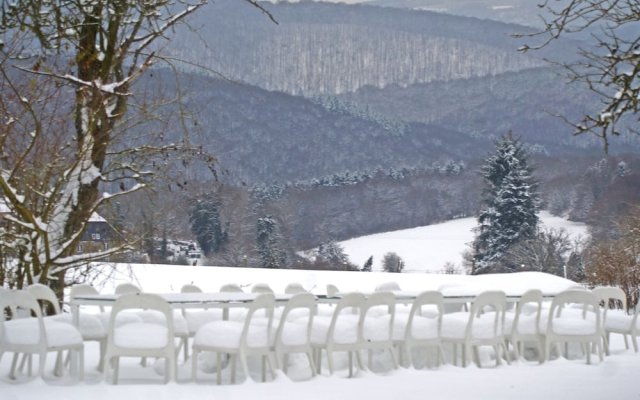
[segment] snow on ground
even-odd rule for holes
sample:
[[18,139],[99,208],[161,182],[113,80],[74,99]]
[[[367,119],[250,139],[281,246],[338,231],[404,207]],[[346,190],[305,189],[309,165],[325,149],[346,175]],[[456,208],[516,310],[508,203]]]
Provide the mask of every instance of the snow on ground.
[[[395,252],[405,261],[405,272],[443,272],[444,266],[447,262],[454,264],[458,271],[462,272],[462,252],[468,249],[467,244],[473,241],[474,235],[472,229],[477,226],[477,220],[473,218],[463,218],[432,225],[364,236],[340,242],[351,262],[361,267],[369,257],[373,256],[373,271],[382,271],[382,260],[385,253],[390,252]],[[539,215],[543,228],[552,229],[564,229],[573,238],[578,239],[587,237],[587,225],[580,223],[572,222],[552,215],[543,210]]]
[[[77,384],[68,377],[56,378],[51,376],[55,355],[48,356],[46,381],[39,378],[10,383],[7,376],[12,356],[6,354],[0,360],[0,399],[23,400],[111,400],[116,399],[157,400],[206,399],[281,399],[285,398],[310,400],[345,399],[364,397],[368,400],[412,399],[473,400],[477,399],[560,400],[640,399],[640,388],[637,384],[637,373],[640,369],[640,355],[626,349],[620,335],[612,335],[611,354],[601,362],[594,356],[593,365],[586,365],[583,357],[567,359],[557,358],[541,365],[533,361],[521,361],[508,365],[479,369],[474,365],[464,368],[447,364],[436,369],[419,370],[378,368],[375,373],[359,371],[354,379],[347,378],[345,356],[336,360],[338,371],[329,377],[325,367],[323,376],[310,378],[303,359],[293,357],[289,378],[280,372],[274,381],[260,384],[239,375],[239,385],[228,384],[228,368],[223,375],[226,383],[220,386],[214,385],[215,375],[211,370],[200,372],[197,384],[190,381],[191,363],[180,358],[178,381],[165,386],[159,373],[162,369],[159,363],[143,369],[135,357],[121,361],[121,385],[115,386],[105,383],[96,368],[98,356],[97,343],[90,342],[86,344],[85,380]],[[97,267],[111,272],[99,287],[105,293],[110,293],[118,282],[133,281],[149,292],[174,292],[187,283],[195,283],[207,291],[216,291],[222,284],[235,282],[247,287],[259,282],[267,283],[280,292],[288,282],[298,282],[315,293],[324,293],[326,283],[334,283],[343,291],[357,290],[369,291],[382,282],[395,281],[405,290],[439,289],[446,293],[466,293],[495,288],[511,293],[521,293],[529,288],[539,288],[551,294],[576,285],[560,277],[532,272],[475,276],[431,274],[400,274],[322,271],[278,270],[156,265],[122,265]],[[464,225],[463,219],[438,227],[430,236],[443,241],[430,249],[430,265],[439,266],[450,259],[435,260],[449,249],[453,255],[454,242],[458,243],[457,253],[465,241],[455,237],[453,226]],[[373,242],[366,247],[370,250],[378,248],[381,244]],[[480,356],[491,365],[488,353],[484,352]],[[252,377],[258,378],[258,370],[252,368]],[[409,255],[396,250],[408,261]],[[424,239],[413,246],[423,246]],[[583,226],[575,229],[584,233]]]
[[[390,370],[388,361],[374,373],[360,371],[354,379],[347,378],[345,355],[336,358],[337,372],[329,378],[325,367],[323,376],[309,378],[304,358],[293,358],[288,377],[280,373],[274,381],[259,384],[245,379],[239,372],[239,385],[228,384],[228,368],[223,375],[224,385],[214,385],[215,375],[211,369],[199,373],[198,383],[190,382],[191,364],[180,359],[177,383],[162,384],[161,366],[157,361],[153,366],[142,368],[136,358],[124,358],[121,363],[121,384],[117,386],[106,384],[96,369],[98,354],[96,342],[86,344],[86,376],[84,382],[76,383],[67,377],[57,378],[50,376],[55,357],[52,353],[48,358],[46,382],[39,378],[10,383],[7,378],[11,357],[7,353],[0,361],[0,399],[23,400],[105,400],[122,399],[151,400],[208,399],[281,399],[286,398],[311,400],[342,399],[349,400],[362,396],[369,400],[412,399],[478,399],[559,400],[572,399],[587,400],[640,398],[640,388],[637,384],[637,373],[640,369],[640,355],[625,349],[621,336],[613,335],[612,354],[601,363],[595,357],[593,365],[586,365],[583,357],[568,359],[554,359],[542,365],[530,361],[480,369],[473,365],[463,368],[448,364],[436,369],[417,370],[411,369]],[[206,290],[215,290],[224,283],[237,282],[246,285],[264,281],[279,291],[289,282],[299,282],[318,293],[324,293],[324,284],[331,282],[346,290],[372,290],[377,284],[391,280],[397,281],[403,289],[416,290],[439,288],[446,292],[475,291],[499,287],[508,292],[517,293],[535,286],[547,292],[555,292],[574,286],[574,282],[546,274],[533,272],[476,276],[430,274],[401,274],[350,272],[279,270],[155,265],[117,265],[111,281],[103,283],[102,292],[110,292],[116,283],[132,279],[147,291],[177,291],[182,284],[194,282]],[[259,374],[255,360],[251,364],[253,377],[258,379]],[[487,351],[480,354],[487,366],[492,364]]]
[[[637,373],[640,368],[640,357],[632,351],[624,350],[624,344],[614,336],[612,355],[605,358],[605,362],[586,365],[583,359],[566,360],[558,359],[541,365],[531,362],[521,362],[494,368],[479,369],[474,366],[463,368],[446,365],[437,369],[420,370],[402,369],[382,374],[360,373],[353,379],[346,378],[346,370],[339,371],[332,377],[323,376],[303,381],[293,382],[281,374],[275,381],[264,383],[245,382],[237,385],[214,385],[214,375],[202,376],[196,385],[188,381],[189,365],[180,366],[180,382],[163,385],[161,376],[156,375],[143,383],[130,381],[117,386],[98,381],[99,375],[95,372],[88,372],[89,383],[66,384],[45,383],[40,379],[21,384],[12,384],[0,380],[0,398],[9,400],[102,400],[127,399],[146,400],[239,399],[246,400],[259,399],[350,400],[360,398],[371,400],[414,399],[453,400],[541,400],[600,400],[609,399],[630,400],[640,398],[640,389],[637,384]],[[1,366],[4,375],[8,363],[3,360]]]

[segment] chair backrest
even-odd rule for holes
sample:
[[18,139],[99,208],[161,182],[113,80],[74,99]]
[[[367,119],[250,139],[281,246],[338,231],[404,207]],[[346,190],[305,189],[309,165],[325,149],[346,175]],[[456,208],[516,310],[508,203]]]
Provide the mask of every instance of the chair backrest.
[[299,283],[289,283],[285,288],[285,294],[292,294],[305,293],[307,292],[303,286]]
[[61,311],[59,302],[57,297],[51,288],[47,286],[42,284],[37,283],[31,285],[27,287],[27,291],[39,302],[41,303],[43,314],[47,314],[48,304],[50,304],[53,310],[53,314],[60,314]]
[[[29,352],[34,352],[47,347],[47,342],[46,331],[44,327],[43,317],[41,306],[33,295],[28,290],[6,290],[0,292],[0,310],[10,309],[13,314],[15,314],[11,316],[15,319],[16,315],[31,316],[35,316],[38,321],[38,327],[39,331],[38,341],[32,345],[24,345],[22,351]],[[4,326],[5,316],[5,312],[0,312],[0,350],[4,340],[5,330]]]
[[88,284],[76,284],[78,285],[73,285],[70,289],[70,298],[73,298],[80,295],[98,295],[99,293],[97,289],[96,289],[92,286]]
[[[547,332],[553,332],[553,321],[558,318],[561,318],[563,310],[567,305],[578,305],[582,310],[580,317],[584,320],[588,320],[591,316],[595,316],[594,320],[595,326],[594,328],[597,333],[601,328],[601,320],[599,303],[600,301],[596,295],[590,291],[580,290],[566,290],[556,295],[553,300],[550,307],[547,328]],[[576,317],[575,312],[572,317]]]
[[[17,316],[17,311],[15,307],[13,306],[5,306],[2,308],[0,308],[0,312],[3,316],[8,317],[6,316],[11,316],[11,318],[16,318]],[[12,290],[0,286],[0,299],[4,296],[8,296],[11,291]],[[0,343],[1,341],[1,335],[0,337]],[[8,311],[8,314],[5,313]]]
[[582,307],[583,315],[590,311],[599,315],[599,299],[595,294],[589,291],[581,290],[566,290],[556,295],[552,301],[549,314],[551,318],[555,312],[555,317],[560,316],[565,306],[570,305],[574,305]]
[[[309,338],[313,321],[313,316],[315,312],[316,304],[316,299],[314,295],[307,292],[296,294],[286,303],[282,312],[276,332],[275,341],[276,345],[282,344],[282,337],[290,313],[295,310],[302,310],[306,311],[305,315],[308,320],[306,324],[306,335],[307,337],[305,343],[309,343]],[[296,323],[299,323],[302,316],[296,315]]]
[[352,315],[357,315],[359,319],[362,314],[362,309],[366,301],[366,298],[364,294],[357,292],[345,293],[336,304],[326,336],[327,341],[333,341],[334,339],[335,332],[337,321],[342,314],[352,311]]
[[441,336],[442,317],[444,313],[444,302],[442,293],[438,291],[426,291],[419,294],[414,300],[410,311],[405,330],[405,339],[409,340],[412,336],[413,328],[413,320],[416,315],[421,316],[423,315],[423,306],[435,306],[437,313],[437,337]]
[[251,292],[254,293],[269,293],[273,294],[274,292],[267,284],[263,283],[257,283],[252,286]]
[[181,289],[181,293],[201,293],[202,291],[203,290],[199,287],[195,285],[191,284],[184,284]]
[[116,322],[117,314],[122,311],[130,309],[155,310],[161,313],[165,318],[165,325],[167,329],[167,341],[173,343],[174,332],[173,311],[170,305],[163,298],[158,295],[149,293],[125,293],[118,297],[113,306],[111,311],[109,327],[109,339],[112,345],[116,345],[113,342],[114,330],[118,325]]
[[226,284],[220,287],[219,291],[222,292],[236,292],[240,293],[244,292],[242,288],[239,285],[231,283],[232,284]]
[[[375,292],[367,297],[362,306],[360,317],[359,330],[359,336],[360,340],[370,340],[364,336],[364,330],[367,322],[365,321],[372,315],[368,315],[372,312],[377,313],[383,310],[384,316],[388,317],[384,325],[385,335],[380,337],[379,341],[386,340],[392,340],[395,312],[396,299],[394,294],[388,291],[383,291],[379,292]],[[377,318],[382,317],[379,314],[372,317]],[[382,330],[382,326],[378,327]]]
[[[266,341],[263,345],[268,346],[272,343],[271,339],[272,331],[273,313],[275,305],[275,296],[271,293],[260,293],[253,301],[248,304],[247,311],[241,337],[241,345],[248,346],[248,337],[250,328],[253,322],[254,317],[261,319],[267,318],[266,331]],[[260,313],[260,317],[255,314],[263,309],[264,313]]]
[[475,320],[482,317],[482,315],[488,312],[494,312],[493,317],[493,325],[491,338],[502,334],[502,329],[504,322],[505,313],[507,305],[505,292],[499,291],[486,291],[477,295],[472,304],[470,310],[469,321],[466,328],[466,336],[471,337],[473,330],[473,325]]
[[334,297],[338,292],[339,294],[339,290],[336,285],[331,284],[327,284],[326,287],[326,292],[328,297]]
[[617,287],[597,287],[592,290],[592,292],[603,304],[605,311],[606,316],[606,309],[615,309],[620,305],[623,310],[627,311],[627,301],[626,296],[623,290]]
[[393,281],[391,282],[386,282],[379,285],[375,287],[374,291],[376,292],[393,291],[400,291],[401,289],[398,283]]
[[125,294],[138,293],[142,293],[142,290],[136,285],[132,283],[122,283],[118,285],[117,285],[115,289],[115,294]]
[[518,332],[519,323],[521,316],[527,305],[534,304],[536,305],[535,314],[535,324],[534,326],[537,333],[540,324],[540,320],[542,308],[543,296],[542,292],[537,289],[531,289],[524,293],[520,298],[516,306],[515,316],[513,322],[512,331],[513,333]]
[[[99,295],[99,291],[92,286],[88,284],[78,284],[71,287],[70,292],[70,298],[72,299],[78,296],[85,295]],[[99,305],[99,309],[101,312],[104,311],[104,307]]]

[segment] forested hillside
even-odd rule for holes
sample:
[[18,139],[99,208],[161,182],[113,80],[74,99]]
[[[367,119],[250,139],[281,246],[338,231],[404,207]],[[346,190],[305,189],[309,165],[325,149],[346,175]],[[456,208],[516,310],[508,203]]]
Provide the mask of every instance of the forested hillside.
[[[492,138],[511,131],[530,145],[537,145],[536,151],[554,155],[582,152],[587,148],[599,147],[599,142],[587,135],[576,137],[572,136],[572,128],[565,120],[576,122],[583,114],[600,107],[593,93],[583,86],[568,84],[562,70],[551,68],[535,68],[516,72],[511,72],[489,77],[420,84],[403,87],[393,85],[382,89],[369,87],[337,97],[345,102],[355,103],[387,118],[437,124],[477,137]],[[614,144],[613,150],[627,150],[630,145],[637,148],[639,141],[633,137],[623,137]]]
[[[529,28],[490,21],[434,13],[360,5],[333,4],[316,2],[263,4],[277,21],[277,25],[245,2],[222,0],[211,4],[192,24],[193,30],[183,30],[171,44],[171,48],[176,57],[202,66],[231,79],[239,80],[269,89],[304,95],[346,93],[367,85],[382,87],[392,84],[405,85],[416,83],[491,75],[542,65],[542,59],[516,52],[519,45],[510,35],[519,32],[529,32]],[[548,52],[533,55],[540,58]]]
[[[442,126],[420,123],[400,124],[401,128],[387,120],[374,118],[371,114],[360,115],[341,109],[332,109],[307,99],[278,92],[266,91],[258,87],[195,75],[184,75],[181,79],[184,107],[192,112],[197,125],[191,128],[199,134],[192,138],[217,157],[220,169],[228,172],[229,182],[253,184],[307,180],[342,172],[409,167],[429,166],[434,163],[471,159],[485,153],[491,142],[473,138]],[[169,86],[162,90],[175,91],[168,71],[155,71],[149,79]]]

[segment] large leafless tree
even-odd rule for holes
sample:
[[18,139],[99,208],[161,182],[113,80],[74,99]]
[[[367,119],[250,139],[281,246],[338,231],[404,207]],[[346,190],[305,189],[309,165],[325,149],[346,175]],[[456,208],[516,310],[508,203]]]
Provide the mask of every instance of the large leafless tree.
[[[174,27],[206,4],[206,0],[2,0],[0,8],[0,157],[0,199],[10,211],[0,226],[0,257],[3,279],[10,275],[17,286],[34,282],[49,282],[61,292],[66,270],[126,249],[127,244],[101,251],[77,254],[76,249],[90,217],[99,208],[117,198],[139,190],[150,183],[154,170],[147,161],[177,151],[188,151],[191,155],[202,156],[186,142],[159,140],[163,131],[158,126],[159,119],[146,104],[147,96],[136,96],[134,84],[160,57]],[[155,128],[146,130],[146,136],[132,140],[125,130],[139,123],[132,121],[132,113],[141,120],[155,119]],[[246,1],[260,8],[253,0]]]

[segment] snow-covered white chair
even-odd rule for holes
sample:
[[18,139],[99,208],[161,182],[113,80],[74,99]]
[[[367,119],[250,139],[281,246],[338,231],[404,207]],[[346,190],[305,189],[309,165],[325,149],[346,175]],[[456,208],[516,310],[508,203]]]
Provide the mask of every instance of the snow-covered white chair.
[[219,291],[222,292],[236,292],[240,293],[244,292],[242,288],[242,287],[237,284],[233,283],[228,283],[230,284],[225,284],[220,287]]
[[397,313],[395,318],[393,335],[394,343],[398,349],[400,365],[404,364],[403,363],[404,354],[409,362],[415,367],[416,363],[412,356],[414,348],[425,347],[423,348],[435,347],[437,352],[437,365],[441,364],[443,357],[443,353],[441,341],[441,332],[442,316],[444,313],[442,293],[437,291],[428,291],[420,293],[414,300],[408,314]]
[[[218,309],[211,310],[205,308],[204,310],[196,309],[186,309],[182,308],[182,315],[186,323],[189,337],[193,337],[200,327],[210,322],[222,319],[222,310]],[[202,293],[202,289],[196,285],[190,284],[184,284],[181,289],[181,293]],[[181,340],[181,347],[183,347],[185,361],[188,357],[188,340]]]
[[[238,308],[233,308],[229,309],[224,309],[223,314],[227,313],[226,319],[240,321],[244,321],[246,314],[246,309]],[[220,287],[219,291],[223,293],[244,293],[244,291],[240,285],[233,283],[228,283],[230,284],[225,284]]]
[[401,289],[398,283],[393,281],[389,281],[391,282],[387,282],[377,285],[374,290],[376,292],[387,292],[400,291]]
[[136,285],[132,283],[122,283],[117,285],[115,289],[115,294],[123,294],[138,293],[142,293],[142,290]]
[[[555,295],[550,307],[545,335],[545,359],[549,361],[552,344],[576,342],[582,344],[585,349],[587,365],[591,363],[591,357],[592,347],[597,348],[600,360],[603,361],[603,336],[604,332],[602,328],[599,300],[592,292],[583,290],[568,290]],[[565,358],[568,355],[565,346]]]
[[241,322],[232,320],[214,321],[202,326],[195,335],[192,348],[192,380],[196,381],[198,367],[197,362],[199,353],[204,351],[216,353],[217,384],[221,384],[221,354],[231,354],[231,381],[235,384],[236,368],[236,359],[239,358],[245,375],[250,379],[247,357],[251,355],[261,356],[262,366],[262,381],[266,380],[265,366],[267,363],[275,379],[275,374],[270,356],[272,339],[272,324],[273,310],[275,303],[275,296],[270,293],[262,293],[248,304],[245,320]]
[[[120,313],[115,326],[126,324],[130,322],[136,323],[143,322],[147,323],[164,324],[166,320],[164,316],[156,310],[150,309],[146,310],[140,310],[133,313],[128,312]],[[176,350],[176,354],[179,354],[180,350],[184,349],[184,358],[187,359],[188,355],[188,348],[189,332],[188,323],[180,311],[173,311],[173,331],[175,336],[179,341],[179,346]],[[135,284],[127,282],[117,285],[115,289],[115,294],[123,295],[124,294],[136,294],[143,293],[142,289]],[[142,357],[141,365],[146,366],[146,357]],[[142,321],[136,321],[137,318]]]
[[311,330],[316,307],[316,299],[314,295],[306,292],[295,294],[285,305],[278,321],[273,323],[276,328],[273,349],[275,356],[277,369],[281,366],[284,373],[287,373],[288,361],[288,354],[293,353],[304,353],[308,358],[312,375],[315,376],[315,366],[313,360],[313,351],[310,340]]
[[293,283],[289,283],[285,288],[285,294],[292,294],[305,293],[307,292],[305,288],[299,283],[295,282]]
[[360,357],[359,337],[362,308],[366,300],[365,296],[361,293],[347,293],[339,300],[330,316],[318,315],[314,317],[311,336],[311,342],[314,349],[314,358],[317,372],[321,374],[322,356],[322,351],[326,351],[327,357],[328,367],[331,374],[334,374],[334,364],[333,353],[336,351],[347,351],[349,360],[349,376],[353,377],[353,356],[355,355],[360,369],[363,369],[362,361]]
[[[71,322],[71,318],[63,318],[65,317],[61,312],[60,302],[51,288],[43,284],[35,283],[28,286],[26,289],[36,300],[40,306],[43,317],[50,318],[63,322]],[[20,366],[21,371],[24,367],[25,363],[29,363],[29,369],[31,372],[31,355],[27,355],[23,359]],[[56,373],[58,373],[61,367],[62,357],[62,352],[59,352],[56,360]]]
[[[84,341],[97,341],[99,344],[99,352],[100,356],[97,368],[101,371],[103,367],[104,353],[106,347],[107,329],[103,323],[100,314],[104,312],[104,307],[100,306],[98,313],[79,312],[78,328],[83,337]],[[85,295],[96,295],[100,293],[92,286],[87,284],[79,284],[71,287],[69,297],[73,300],[76,296]],[[63,313],[52,317],[53,319],[72,324],[73,322],[72,317],[70,313]]]
[[335,297],[339,292],[339,291],[338,287],[332,284],[327,284],[326,287],[326,294],[328,298]]
[[533,342],[536,347],[539,363],[544,362],[544,339],[543,334],[540,330],[540,324],[542,313],[543,293],[537,289],[533,289],[524,293],[520,298],[514,311],[505,312],[504,332],[508,342],[513,346],[514,354],[514,359],[518,360],[523,354],[525,342]]
[[623,335],[626,349],[629,349],[627,334],[631,337],[635,353],[638,352],[637,336],[640,334],[640,327],[638,323],[638,311],[632,314],[628,314],[626,297],[625,293],[618,287],[600,287],[594,288],[592,292],[594,293],[604,306],[602,316],[602,322],[605,335],[605,352],[609,356],[610,337],[611,333],[617,333]]
[[[0,342],[0,354],[13,351],[14,355],[11,365],[10,378],[15,379],[16,368],[19,354],[39,355],[39,376],[43,377],[47,353],[54,351],[60,353],[65,350],[77,352],[78,366],[78,378],[82,381],[84,374],[84,344],[80,332],[70,324],[43,317],[41,307],[33,295],[26,290],[14,291],[0,291]],[[16,310],[11,320],[6,320],[4,309]],[[16,318],[17,315],[28,315],[23,318]],[[29,364],[29,376],[31,373],[31,369]],[[58,369],[58,361],[55,368]]]
[[252,286],[251,291],[253,293],[268,293],[273,294],[274,292],[272,288],[267,284],[263,283],[257,283]]
[[[174,341],[174,323],[173,319],[174,313],[169,304],[159,295],[144,293],[128,293],[120,296],[116,301],[111,311],[105,359],[104,376],[108,378],[110,366],[113,365],[112,383],[117,385],[119,372],[119,357],[157,357],[166,359],[165,383],[176,378],[176,351]],[[137,310],[152,311],[163,316],[163,324],[156,321],[146,321],[134,322],[118,325],[117,320],[118,314],[128,310]]]
[[397,370],[398,366],[394,350],[393,334],[395,313],[396,297],[389,291],[382,291],[371,294],[362,305],[361,318],[358,335],[359,342],[356,346],[361,350],[366,350],[368,354],[368,369],[372,370],[373,356],[373,350],[387,350],[390,355],[393,367]]
[[509,363],[505,342],[504,331],[504,317],[507,303],[505,294],[501,291],[488,291],[480,293],[474,300],[468,312],[460,312],[444,314],[442,320],[442,328],[441,333],[442,341],[453,345],[453,356],[454,366],[457,362],[457,348],[459,344],[462,348],[462,366],[466,367],[467,359],[472,351],[476,365],[481,368],[478,346],[490,346],[494,348],[496,366],[501,365],[501,349],[507,362]]
[[186,284],[182,286],[180,292],[183,293],[202,293],[202,289],[198,286],[193,284]]

